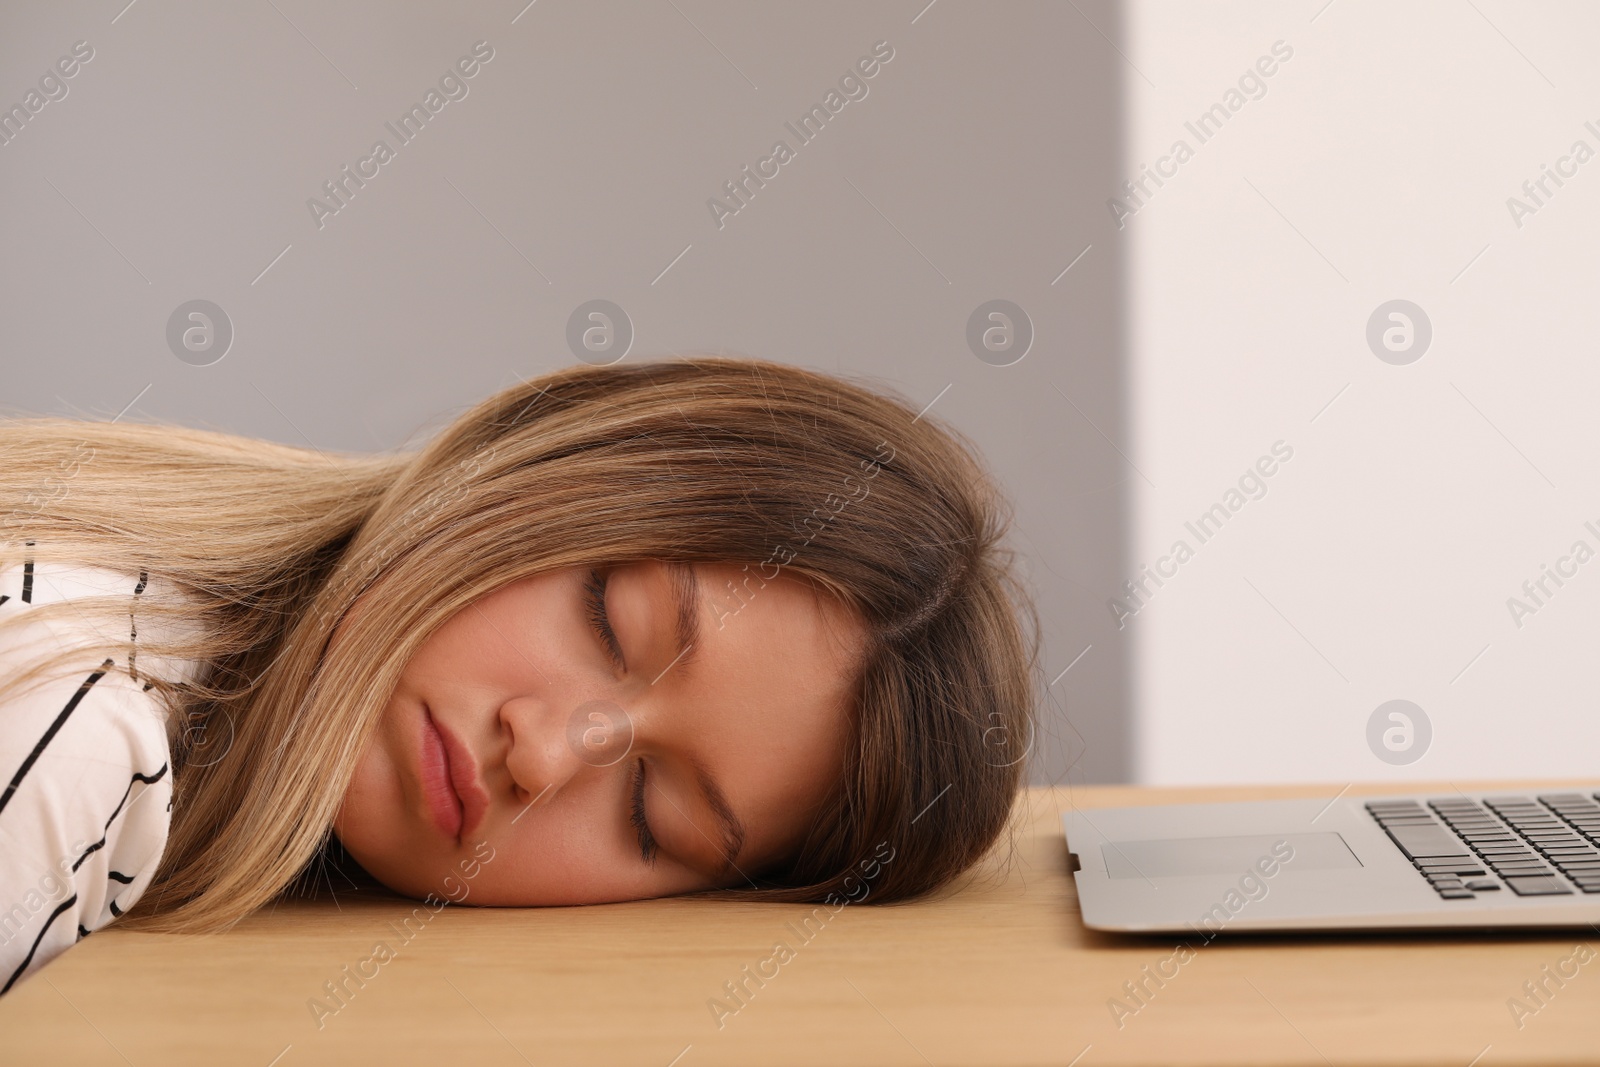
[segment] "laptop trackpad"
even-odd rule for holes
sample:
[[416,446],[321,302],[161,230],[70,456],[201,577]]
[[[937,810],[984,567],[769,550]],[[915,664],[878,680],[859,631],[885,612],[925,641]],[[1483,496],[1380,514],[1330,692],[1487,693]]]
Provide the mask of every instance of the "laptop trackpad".
[[1278,869],[1309,870],[1361,867],[1360,862],[1337,832],[1326,832],[1103,842],[1102,847],[1108,878],[1150,878],[1213,874],[1276,873]]

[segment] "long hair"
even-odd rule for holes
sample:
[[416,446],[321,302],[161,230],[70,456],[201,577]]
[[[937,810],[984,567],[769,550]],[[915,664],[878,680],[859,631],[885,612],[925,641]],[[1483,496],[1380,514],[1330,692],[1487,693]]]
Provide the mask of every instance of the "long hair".
[[[205,666],[193,684],[155,684],[167,710],[175,789],[169,840],[151,885],[120,922],[137,929],[199,932],[225,928],[283,892],[319,853],[364,747],[412,653],[433,630],[478,597],[547,569],[655,559],[743,564],[741,582],[721,592],[731,605],[782,573],[808,580],[855,611],[867,630],[846,757],[827,809],[791,859],[731,896],[767,900],[857,899],[871,861],[870,901],[905,900],[951,882],[993,846],[1008,822],[1032,735],[1039,620],[1003,543],[1011,513],[968,440],[885,387],[762,360],[700,357],[602,367],[578,364],[505,389],[466,410],[414,452],[329,454],[184,427],[21,417],[0,425],[0,550],[162,576],[181,594],[139,605],[153,637],[139,636],[139,654],[188,658]],[[104,612],[127,623],[128,601],[108,597]],[[61,608],[97,611],[99,598]]]

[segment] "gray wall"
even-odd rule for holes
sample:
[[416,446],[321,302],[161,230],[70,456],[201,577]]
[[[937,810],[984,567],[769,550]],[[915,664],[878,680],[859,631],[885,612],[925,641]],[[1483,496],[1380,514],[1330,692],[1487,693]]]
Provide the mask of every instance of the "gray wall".
[[[1045,722],[1030,772],[1036,781],[1123,781],[1132,767],[1127,643],[1108,636],[1104,577],[1125,572],[1129,479],[1122,375],[1123,242],[1105,239],[1104,192],[1119,179],[1122,65],[1118,11],[1108,3],[718,3],[672,0],[629,3],[322,4],[299,0],[217,4],[110,1],[92,4],[9,4],[0,15],[0,107],[37,107],[0,148],[0,412],[171,420],[327,449],[375,449],[419,442],[463,407],[506,384],[573,362],[567,321],[584,302],[605,298],[624,309],[634,329],[630,361],[698,350],[745,354],[878,378],[946,418],[976,440],[1017,504],[1016,536],[1044,622]],[[967,342],[969,317],[994,298],[1019,305],[1035,334],[1030,350],[979,357]],[[895,53],[809,144],[787,130],[881,40]],[[409,144],[387,130],[481,40],[494,54],[458,87]],[[795,155],[720,228],[706,202],[782,138]],[[169,319],[191,300],[211,301],[232,325],[227,352],[169,344]],[[307,203],[382,140],[394,151],[336,213],[316,218]],[[58,83],[46,77],[80,40],[94,53]]]

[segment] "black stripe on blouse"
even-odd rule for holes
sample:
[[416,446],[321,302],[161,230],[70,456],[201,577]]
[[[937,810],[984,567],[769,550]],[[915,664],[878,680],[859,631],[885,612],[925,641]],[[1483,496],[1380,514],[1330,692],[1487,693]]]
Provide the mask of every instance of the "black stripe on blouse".
[[158,771],[148,776],[134,772],[122,799],[106,821],[101,838],[85,850],[73,864],[72,869],[75,873],[89,855],[103,847],[106,843],[110,825],[122,811],[131,793],[132,783],[139,782],[150,784],[160,781],[168,771],[169,765],[165,762]]
[[71,897],[63,901],[51,914],[44,924],[26,956],[10,976],[4,987],[0,989],[0,995],[6,993],[28,968],[43,938],[55,920],[70,907],[76,904],[77,896],[75,892]]
[[12,778],[0,799],[0,813],[5,808],[30,769],[94,684],[103,677],[114,661],[107,658],[99,670],[89,675],[37,743]]
[[[134,611],[130,608],[130,636],[129,673],[134,681],[138,681],[139,677],[136,668],[137,640],[137,626]],[[140,570],[139,580],[133,592],[133,596],[136,600],[145,589],[148,583],[148,574],[147,570]]]
[[[34,574],[34,561],[30,552],[25,558],[23,576],[23,583],[20,598],[23,603],[31,603]],[[30,540],[24,543],[30,548],[36,545],[34,541]]]

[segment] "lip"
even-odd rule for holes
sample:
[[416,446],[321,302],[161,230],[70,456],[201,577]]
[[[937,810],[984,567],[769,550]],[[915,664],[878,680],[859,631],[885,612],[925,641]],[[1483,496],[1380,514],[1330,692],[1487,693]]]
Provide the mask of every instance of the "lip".
[[452,734],[432,717],[430,710],[424,705],[421,765],[423,789],[434,823],[445,835],[458,841],[480,825],[488,808],[489,798],[479,779],[478,769],[470,751]]

